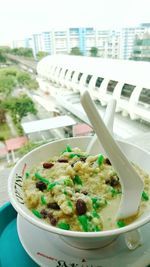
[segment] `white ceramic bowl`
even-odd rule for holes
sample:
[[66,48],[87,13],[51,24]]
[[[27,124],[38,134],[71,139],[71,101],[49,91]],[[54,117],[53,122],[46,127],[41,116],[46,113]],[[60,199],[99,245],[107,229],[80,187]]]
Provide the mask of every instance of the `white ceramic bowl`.
[[[115,238],[119,235],[126,232],[133,230],[141,226],[150,221],[150,206],[146,209],[143,215],[129,225],[122,228],[112,230],[97,232],[80,232],[64,230],[57,228],[46,223],[42,220],[37,218],[23,203],[23,195],[22,188],[23,172],[31,169],[47,159],[52,156],[57,155],[65,148],[66,144],[70,144],[71,147],[80,147],[84,152],[88,144],[92,137],[78,137],[76,138],[70,138],[64,139],[57,141],[52,142],[35,149],[31,152],[26,155],[16,164],[11,173],[9,177],[8,184],[8,191],[11,203],[17,211],[21,215],[30,222],[40,228],[48,232],[52,232],[57,234],[61,236],[67,243],[75,247],[84,249],[88,249],[102,247],[108,244]],[[147,152],[134,145],[120,141],[118,143],[122,150],[128,157],[128,159],[134,162],[150,174],[150,154]],[[95,151],[96,154],[100,153],[99,148],[98,151]]]

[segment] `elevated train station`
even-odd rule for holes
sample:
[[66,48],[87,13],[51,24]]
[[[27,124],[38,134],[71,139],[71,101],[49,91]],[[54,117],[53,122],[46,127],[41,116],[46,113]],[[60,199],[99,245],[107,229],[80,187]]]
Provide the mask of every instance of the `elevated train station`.
[[45,82],[50,83],[60,88],[65,88],[70,91],[82,93],[85,89],[89,90],[93,99],[98,100],[102,106],[106,106],[111,97],[117,99],[117,105],[116,112],[122,112],[123,115],[130,115],[131,120],[140,119],[146,122],[150,123],[150,74],[149,76],[150,63],[148,62],[126,60],[104,59],[100,58],[77,56],[54,55],[52,56],[47,56],[40,61],[37,66],[38,79],[41,89],[45,90]]

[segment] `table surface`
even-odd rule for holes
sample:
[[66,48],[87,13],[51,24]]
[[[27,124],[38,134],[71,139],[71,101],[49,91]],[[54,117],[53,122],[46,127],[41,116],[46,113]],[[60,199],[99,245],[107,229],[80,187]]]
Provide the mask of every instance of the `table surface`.
[[[9,201],[9,199],[7,189],[8,177],[11,170],[11,168],[8,168],[1,171],[0,172],[0,206],[2,206],[5,202]],[[150,152],[150,133],[145,133],[145,134],[134,136],[128,139],[128,141],[137,145],[147,151]]]

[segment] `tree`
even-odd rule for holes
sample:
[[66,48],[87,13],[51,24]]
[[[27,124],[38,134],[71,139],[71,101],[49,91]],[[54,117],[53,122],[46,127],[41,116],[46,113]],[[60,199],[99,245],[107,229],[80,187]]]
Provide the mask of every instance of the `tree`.
[[0,46],[0,52],[5,53],[9,53],[11,50],[11,48],[7,46]]
[[1,124],[6,122],[6,118],[5,113],[6,115],[6,109],[5,111],[4,105],[2,101],[0,101],[0,124]]
[[17,76],[17,80],[20,86],[23,86],[27,84],[31,79],[30,75],[26,72],[20,72],[22,71],[18,72]]
[[35,107],[34,103],[31,98],[30,99],[27,95],[23,95],[19,97],[12,97],[5,101],[5,108],[7,108],[11,113],[15,122],[16,123],[20,123],[22,118],[28,115],[28,113],[36,114],[37,112],[36,108]]
[[21,56],[28,57],[33,57],[33,52],[31,48],[27,48],[21,47],[20,48],[16,48],[12,49],[10,53]]
[[39,51],[37,54],[37,56],[38,60],[42,59],[42,58],[47,56],[48,54],[48,53],[43,51]]
[[72,47],[70,54],[73,55],[82,55],[82,53],[79,48],[80,47]]
[[26,86],[27,88],[32,90],[32,89],[36,90],[34,89],[38,89],[39,85],[37,81],[34,79],[32,79],[26,83]]
[[3,75],[1,75],[0,78],[0,93],[2,93],[3,97],[5,97],[9,96],[14,88],[15,88],[16,82],[14,78],[10,76],[7,77]]
[[92,57],[97,57],[98,55],[98,48],[96,47],[91,47],[90,52],[90,53]]
[[6,63],[6,58],[2,52],[0,52],[0,63]]

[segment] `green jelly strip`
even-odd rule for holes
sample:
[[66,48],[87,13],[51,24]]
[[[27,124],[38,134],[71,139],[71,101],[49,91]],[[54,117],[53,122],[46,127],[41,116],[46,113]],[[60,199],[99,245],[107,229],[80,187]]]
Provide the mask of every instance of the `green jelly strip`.
[[72,150],[70,146],[68,145],[67,145],[65,150],[64,150],[60,153],[62,154],[66,152],[72,152]]
[[99,214],[94,210],[93,209],[92,216],[96,218],[100,218]]
[[117,222],[117,226],[120,228],[126,226],[125,222],[120,220],[118,221]]
[[68,178],[64,180],[64,185],[67,186],[72,186],[73,184],[72,180]]
[[94,205],[97,201],[98,200],[97,197],[92,197],[92,202]]
[[88,232],[88,227],[89,229],[88,224],[88,217],[85,215],[82,215],[78,216],[78,219],[81,225],[83,230],[86,232]]
[[69,199],[68,202],[67,202],[69,207],[72,208],[73,208],[73,205],[71,201]]
[[74,184],[82,185],[82,181],[80,177],[81,176],[75,175],[73,180]]
[[32,209],[32,212],[36,217],[41,218],[42,218],[42,216],[39,211],[38,211],[34,209]]
[[92,200],[93,208],[96,209],[100,207],[100,204],[97,198],[95,197],[93,197]]
[[101,153],[98,157],[97,161],[96,161],[99,166],[101,166],[101,164],[102,164],[104,160],[104,157]]
[[92,230],[95,232],[101,231],[100,227],[96,225],[94,226],[93,226]]
[[44,205],[48,204],[47,203],[46,199],[44,195],[42,195],[41,198],[41,203]]
[[66,148],[66,152],[72,152],[72,150],[69,144],[68,146],[67,144]]
[[117,195],[119,193],[121,193],[117,191],[117,190],[113,188],[111,189],[112,197],[113,197]]
[[70,158],[79,157],[83,157],[83,155],[75,153],[71,153],[69,156]]
[[36,178],[41,181],[47,184],[51,183],[48,181],[50,180],[48,180],[40,175],[39,173],[35,173],[35,178]]
[[58,183],[59,182],[52,182],[54,183],[49,183],[47,190],[48,190],[48,191],[53,189]]
[[30,173],[28,172],[25,173],[26,178],[28,178],[30,175]]
[[66,195],[68,195],[67,191],[64,189],[63,193]]
[[62,222],[61,222],[57,224],[57,227],[65,230],[70,230],[70,225],[66,223]]
[[142,199],[146,201],[150,200],[149,199],[149,198],[148,194],[144,191],[142,193]]

